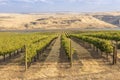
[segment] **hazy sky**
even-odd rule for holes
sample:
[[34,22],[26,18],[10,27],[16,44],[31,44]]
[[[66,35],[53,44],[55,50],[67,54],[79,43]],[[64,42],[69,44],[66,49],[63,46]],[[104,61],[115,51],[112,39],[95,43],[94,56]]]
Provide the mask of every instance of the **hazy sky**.
[[30,12],[34,12],[32,13],[37,12],[59,12],[63,11],[62,12],[66,11],[75,12],[91,12],[95,11],[93,12],[102,11],[120,11],[120,0],[0,0],[0,12],[25,12],[25,13]]

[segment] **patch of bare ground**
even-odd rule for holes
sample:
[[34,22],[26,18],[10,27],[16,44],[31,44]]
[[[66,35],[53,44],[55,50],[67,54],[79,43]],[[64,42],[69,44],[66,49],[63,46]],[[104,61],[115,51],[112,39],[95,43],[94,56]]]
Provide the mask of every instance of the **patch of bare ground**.
[[0,80],[22,80],[24,75],[23,74],[24,70],[24,66],[22,65],[22,61],[24,53],[20,53],[14,56],[15,55],[12,55],[10,60],[8,56],[4,62],[2,58],[0,60],[0,73],[1,77],[0,75]]

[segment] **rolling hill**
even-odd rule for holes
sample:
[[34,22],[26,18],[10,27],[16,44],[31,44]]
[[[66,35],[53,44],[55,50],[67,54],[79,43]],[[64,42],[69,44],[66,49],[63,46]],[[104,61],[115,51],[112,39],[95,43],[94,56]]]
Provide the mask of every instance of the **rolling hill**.
[[113,28],[117,27],[117,26],[110,24],[95,18],[90,15],[73,14],[56,14],[48,13],[46,14],[0,14],[0,30],[18,30],[33,29],[66,29],[75,28],[86,29],[101,28]]

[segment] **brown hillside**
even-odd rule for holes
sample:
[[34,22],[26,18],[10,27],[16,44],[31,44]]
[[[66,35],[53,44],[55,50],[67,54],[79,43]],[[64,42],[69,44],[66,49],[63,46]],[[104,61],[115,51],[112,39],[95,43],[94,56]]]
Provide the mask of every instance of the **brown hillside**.
[[30,29],[39,29],[37,28],[42,29],[61,29],[76,28],[112,28],[117,27],[113,25],[99,20],[91,16],[82,15],[76,14],[0,14],[0,29],[6,29],[4,30],[8,29],[6,30],[13,29],[17,30]]

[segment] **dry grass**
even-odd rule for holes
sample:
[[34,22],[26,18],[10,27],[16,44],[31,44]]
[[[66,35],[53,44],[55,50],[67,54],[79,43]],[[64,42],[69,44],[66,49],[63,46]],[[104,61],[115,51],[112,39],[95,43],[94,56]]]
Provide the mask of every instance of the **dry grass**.
[[[0,29],[8,29],[6,30],[11,29],[19,30],[28,29],[39,29],[37,28],[42,29],[62,29],[77,28],[113,28],[117,26],[115,26],[110,24],[99,20],[91,16],[82,15],[76,14],[0,14]],[[27,27],[25,26],[27,23]]]

